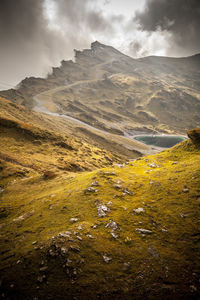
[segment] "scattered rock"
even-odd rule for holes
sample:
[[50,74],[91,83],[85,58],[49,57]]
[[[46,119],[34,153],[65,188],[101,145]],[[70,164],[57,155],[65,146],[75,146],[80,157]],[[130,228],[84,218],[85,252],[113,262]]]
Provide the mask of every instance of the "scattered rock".
[[82,238],[79,236],[77,236],[77,239],[80,241],[82,241]]
[[60,247],[62,248],[60,250],[62,255],[66,255],[68,253],[68,249],[64,247]]
[[34,210],[31,211],[26,213],[14,219],[13,218],[13,222],[19,222],[24,220],[30,217],[34,214]]
[[51,249],[49,249],[49,254],[52,258],[53,257],[57,256],[57,253]]
[[111,219],[110,219],[109,223],[108,223],[104,226],[107,228],[111,228],[113,230],[117,230],[118,228],[118,226],[116,222]]
[[4,190],[4,189],[0,187],[0,192],[1,194]]
[[120,184],[115,184],[114,187],[116,189],[121,189],[122,188]]
[[31,245],[35,245],[37,242],[37,241],[35,241],[31,243],[33,244]]
[[188,188],[184,188],[182,191],[185,193],[188,193],[189,191],[189,189]]
[[183,218],[184,218],[188,215],[180,213],[180,217]]
[[115,230],[119,230],[120,229],[116,222],[111,219],[110,220],[105,226],[107,228],[111,228],[111,236],[115,239],[119,238],[119,234],[115,232],[117,231]]
[[98,192],[98,190],[92,187],[88,187],[85,191],[85,192],[89,192],[96,193]]
[[137,213],[141,213],[146,211],[142,208],[140,207],[138,208],[133,210],[133,212]]
[[103,260],[107,263],[109,263],[112,259],[113,258],[109,257],[105,254],[104,256],[103,254]]
[[78,218],[70,218],[70,222],[73,223],[77,222],[78,220]]
[[148,166],[152,168],[156,168],[161,167],[159,166],[154,163],[149,163]]
[[87,234],[86,236],[91,239],[95,239],[94,238],[91,234]]
[[124,194],[133,195],[135,194],[127,188],[124,188],[123,191]]
[[83,230],[82,225],[80,225],[76,228],[79,230],[82,230],[82,228]]
[[40,276],[38,276],[37,281],[41,283],[46,279],[46,276],[44,275]]
[[117,232],[112,231],[111,234],[111,235],[114,239],[118,239],[119,238],[119,234],[115,233]]
[[121,168],[125,167],[125,164],[112,164],[116,167]]
[[95,181],[91,183],[91,186],[95,186],[95,187],[99,186],[99,183],[96,181]]
[[116,182],[116,184],[120,184],[119,185],[123,183],[124,182],[120,179],[119,178]]
[[197,291],[197,287],[193,286],[195,285],[190,285],[190,288],[191,292],[196,292]]
[[[63,233],[59,233],[58,236],[58,237],[62,237],[61,238],[63,237],[66,238],[70,238],[72,233],[69,231],[67,231]],[[52,237],[52,241],[54,238],[55,237]],[[74,221],[73,220],[73,222],[74,222]]]
[[107,212],[111,211],[110,210],[106,205],[99,203],[98,202],[97,208],[97,212],[99,217],[105,217]]
[[153,232],[149,230],[141,228],[136,228],[136,232],[137,231],[142,234],[152,234]]
[[105,171],[107,172],[103,172],[103,175],[108,175],[112,176],[116,175],[115,172],[111,172]]
[[80,248],[77,246],[78,247],[74,246],[70,246],[70,248],[69,249],[74,252],[76,253],[80,252]]

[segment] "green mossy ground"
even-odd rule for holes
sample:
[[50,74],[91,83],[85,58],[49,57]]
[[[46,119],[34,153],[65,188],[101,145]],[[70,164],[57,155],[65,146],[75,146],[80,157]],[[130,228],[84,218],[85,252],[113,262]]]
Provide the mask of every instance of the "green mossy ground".
[[[1,257],[2,293],[5,299],[199,299],[200,254],[199,249],[200,242],[199,233],[200,179],[200,153],[199,148],[195,146],[188,140],[170,149],[153,156],[148,156],[132,161],[127,164],[110,167],[80,174],[63,174],[51,180],[44,180],[42,176],[35,175],[31,178],[20,180],[8,185],[0,194],[1,204]],[[107,206],[110,210],[105,217],[99,217],[97,211],[99,203]],[[104,226],[111,220],[115,221],[118,227],[114,232],[119,236],[115,239],[111,234],[112,229]],[[91,192],[87,190],[95,180],[99,185],[96,192]],[[59,237],[59,233],[70,231],[69,237]],[[141,234],[137,229],[144,229],[149,230],[148,234]],[[107,264],[104,260],[103,254],[112,259]],[[144,208],[141,212],[133,211],[138,208]],[[70,218],[77,218],[77,222],[71,222]],[[42,266],[49,267],[44,271],[40,270]],[[45,278],[40,281],[41,274],[45,274]],[[49,255],[52,250],[57,256]]]

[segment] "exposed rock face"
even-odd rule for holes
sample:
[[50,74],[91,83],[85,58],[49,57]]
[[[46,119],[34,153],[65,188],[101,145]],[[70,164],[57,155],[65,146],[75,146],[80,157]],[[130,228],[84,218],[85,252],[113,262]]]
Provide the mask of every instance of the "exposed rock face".
[[52,68],[52,72],[45,78],[36,78],[32,77],[26,78],[18,85],[16,89],[12,89],[5,91],[0,91],[1,96],[32,109],[36,106],[35,96],[41,93],[47,93],[48,98],[52,103],[52,107],[56,108],[56,112],[69,115],[98,128],[121,135],[125,132],[129,131],[162,132],[164,133],[179,132],[185,133],[185,128],[195,128],[200,126],[200,104],[198,99],[195,95],[198,93],[200,84],[199,76],[200,54],[185,58],[153,57],[147,57],[136,59],[127,56],[110,46],[102,44],[97,41],[91,44],[91,48],[82,50],[75,50],[75,61],[62,61],[60,66]]
[[188,137],[191,139],[194,144],[196,144],[200,145],[200,129],[191,129],[193,130],[189,130],[187,133]]

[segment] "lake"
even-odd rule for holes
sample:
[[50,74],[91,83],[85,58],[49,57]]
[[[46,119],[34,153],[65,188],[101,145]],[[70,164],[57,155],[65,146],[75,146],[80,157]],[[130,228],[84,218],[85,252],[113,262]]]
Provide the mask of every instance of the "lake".
[[139,135],[133,138],[147,145],[151,145],[153,146],[165,148],[169,148],[186,139],[188,138],[184,136],[166,135]]

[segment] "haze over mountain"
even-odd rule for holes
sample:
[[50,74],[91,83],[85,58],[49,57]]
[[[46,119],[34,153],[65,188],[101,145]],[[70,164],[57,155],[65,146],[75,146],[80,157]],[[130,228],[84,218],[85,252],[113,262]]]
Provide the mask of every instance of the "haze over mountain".
[[26,76],[45,76],[53,65],[57,66],[61,59],[69,59],[73,57],[73,48],[81,49],[88,48],[92,40],[100,40],[104,44],[112,45],[124,53],[133,57],[140,57],[149,55],[180,56],[190,56],[200,52],[199,30],[200,10],[200,0],[173,0],[173,2],[166,0],[159,1],[155,0],[83,0],[4,0],[0,0],[0,7],[0,89],[15,85]]
[[39,102],[48,111],[71,116],[97,128],[118,133],[122,135],[145,131],[150,132],[177,133],[185,134],[188,129],[200,126],[200,98],[199,94],[200,86],[200,54],[189,57],[180,58],[158,57],[154,56],[135,59],[123,54],[111,46],[104,45],[98,42],[91,43],[91,49],[86,49],[82,51],[75,50],[75,61],[62,61],[60,67],[54,68],[47,78],[36,78],[32,77],[24,79],[18,86],[16,90],[1,91],[0,95],[31,108],[37,108]]
[[[157,300],[197,300],[200,296],[199,282],[200,258],[199,220],[200,196],[200,129],[192,129],[200,126],[200,54],[181,58],[151,56],[134,59],[109,46],[96,41],[91,44],[91,49],[75,50],[75,61],[62,61],[60,67],[53,68],[46,78],[28,77],[21,81],[16,89],[0,91],[0,226],[1,230],[0,241],[1,256],[0,265],[0,294],[2,299],[21,300],[33,299],[108,300]],[[142,134],[149,138],[184,140],[173,147],[154,144],[147,145],[135,139]]]

